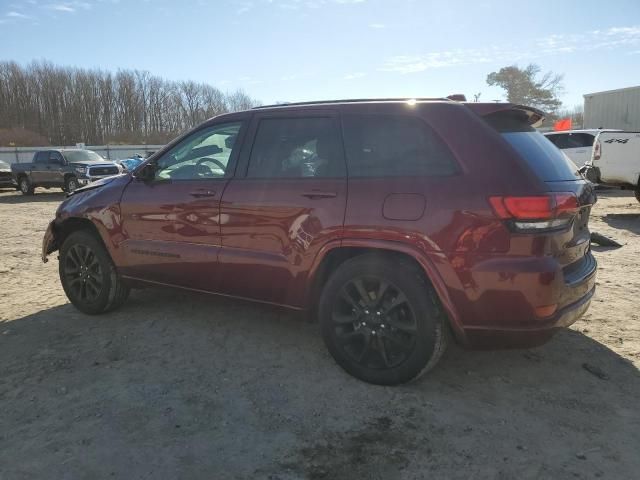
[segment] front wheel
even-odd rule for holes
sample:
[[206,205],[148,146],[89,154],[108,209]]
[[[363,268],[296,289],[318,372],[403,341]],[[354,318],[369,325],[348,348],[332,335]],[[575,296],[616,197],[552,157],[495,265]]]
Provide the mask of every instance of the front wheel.
[[88,314],[98,314],[112,310],[123,304],[129,294],[129,289],[118,275],[107,251],[103,244],[91,233],[87,231],[78,231],[69,235],[60,249],[59,266],[59,274],[63,288],[70,302],[81,311]]
[[319,313],[323,337],[328,350],[339,365],[350,374],[366,382],[383,385],[396,385],[416,379],[435,365],[445,350],[448,332],[444,313],[433,289],[413,266],[376,255],[364,255],[347,261],[334,272],[323,289],[320,300]]
[[78,188],[78,181],[76,177],[72,176],[69,176],[65,181],[65,186],[64,190],[69,193],[73,192],[74,191]]
[[33,195],[34,193],[35,187],[34,187],[26,176],[24,176],[20,178],[18,185],[19,190],[20,190],[23,195]]

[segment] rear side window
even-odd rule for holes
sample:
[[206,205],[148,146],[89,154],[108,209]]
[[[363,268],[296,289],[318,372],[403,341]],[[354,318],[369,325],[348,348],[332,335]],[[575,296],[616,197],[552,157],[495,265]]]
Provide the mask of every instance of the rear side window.
[[345,175],[344,161],[338,133],[337,121],[330,117],[315,117],[301,118],[272,118],[262,119],[258,126],[250,158],[247,177],[259,178],[341,177]]
[[446,146],[426,123],[416,117],[402,116],[343,115],[343,129],[345,149],[349,176],[354,177],[419,176],[441,176],[455,174],[457,169],[452,155]]
[[582,178],[576,165],[544,136],[529,125],[528,118],[525,113],[517,110],[509,110],[488,115],[484,117],[485,121],[501,134],[504,139],[512,146],[519,155],[537,175],[544,182],[574,180]]
[[48,163],[49,153],[48,151],[39,151],[41,152],[37,152],[35,159],[35,163]]
[[576,166],[570,159],[551,143],[541,134],[535,131],[529,132],[512,132],[502,133],[504,138],[521,156],[541,179],[545,181],[556,181],[573,180],[581,178]]

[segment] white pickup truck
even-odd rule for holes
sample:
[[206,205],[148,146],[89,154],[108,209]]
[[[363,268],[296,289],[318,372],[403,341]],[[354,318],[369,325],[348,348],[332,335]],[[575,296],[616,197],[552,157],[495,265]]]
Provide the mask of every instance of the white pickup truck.
[[585,164],[585,176],[594,183],[619,187],[627,189],[633,189],[638,200],[640,203],[640,132],[624,132],[602,131],[595,137],[591,157]]

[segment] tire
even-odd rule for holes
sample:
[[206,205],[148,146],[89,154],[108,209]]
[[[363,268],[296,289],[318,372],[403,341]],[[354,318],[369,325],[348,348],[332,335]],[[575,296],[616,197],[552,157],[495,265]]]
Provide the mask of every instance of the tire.
[[65,179],[65,182],[64,191],[70,193],[77,189],[79,187],[77,179],[75,176],[70,176]]
[[65,293],[72,304],[79,310],[88,314],[99,314],[113,310],[122,305],[129,295],[129,289],[120,278],[106,249],[102,243],[95,235],[88,231],[80,230],[69,235],[64,242],[60,250],[59,263],[59,275]]
[[23,176],[19,178],[18,183],[18,188],[24,196],[25,195],[33,195],[34,193],[35,187],[32,185],[27,176]]
[[448,337],[448,328],[445,315],[435,292],[415,267],[378,255],[367,254],[345,261],[330,277],[321,294],[318,313],[324,342],[336,362],[351,375],[365,382],[382,385],[397,385],[416,379],[436,364],[446,348]]

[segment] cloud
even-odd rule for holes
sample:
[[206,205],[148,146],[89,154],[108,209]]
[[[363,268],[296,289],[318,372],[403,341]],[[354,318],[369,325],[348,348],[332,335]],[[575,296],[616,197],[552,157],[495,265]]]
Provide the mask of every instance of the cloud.
[[52,3],[45,6],[47,9],[59,12],[72,13],[76,12],[78,9],[87,10],[91,9],[91,4],[87,2],[83,1],[69,1],[71,2]]
[[347,74],[343,77],[345,81],[346,80],[353,80],[365,77],[366,75],[365,73],[361,72],[356,72]]
[[11,18],[22,19],[26,19],[30,18],[29,16],[19,12],[15,11],[11,11],[6,14],[6,17]]
[[554,34],[535,40],[531,40],[519,45],[506,46],[498,45],[478,48],[438,51],[408,55],[399,55],[387,58],[378,70],[406,74],[416,73],[434,69],[494,62],[515,62],[524,60],[529,61],[548,56],[600,50],[609,50],[622,47],[631,47],[640,45],[640,27],[635,25],[630,27],[613,27],[603,30],[596,30],[580,34]]
[[382,29],[386,28],[386,25],[381,23],[372,23],[368,25],[369,28],[376,29]]
[[289,10],[318,9],[330,5],[352,5],[365,3],[368,0],[259,0],[257,1],[250,1],[243,3],[235,13],[243,14],[255,8],[258,4],[272,6],[285,10]]
[[64,4],[54,4],[49,6],[49,8],[56,11],[67,12],[75,12],[75,8],[71,7],[70,5]]

